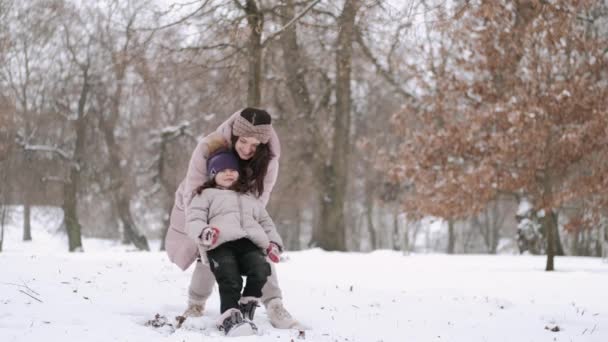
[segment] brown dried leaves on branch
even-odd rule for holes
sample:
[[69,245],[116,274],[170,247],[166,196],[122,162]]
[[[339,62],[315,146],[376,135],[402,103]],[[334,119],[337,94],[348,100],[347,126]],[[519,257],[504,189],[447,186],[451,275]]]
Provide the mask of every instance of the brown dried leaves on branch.
[[530,198],[538,208],[555,208],[569,201],[586,199],[597,208],[606,208],[608,181],[608,58],[602,47],[608,46],[608,42],[590,22],[579,19],[594,9],[584,2],[574,5],[564,0],[551,3],[532,1],[518,1],[512,6],[503,1],[485,2],[480,6],[468,5],[445,30],[433,32],[435,38],[450,46],[434,56],[420,72],[432,70],[432,81],[420,81],[426,93],[415,107],[407,106],[392,119],[405,140],[391,174],[400,176],[400,181],[414,184],[414,192],[404,203],[408,211],[451,218],[468,216],[484,208],[487,203],[502,193],[523,195]]

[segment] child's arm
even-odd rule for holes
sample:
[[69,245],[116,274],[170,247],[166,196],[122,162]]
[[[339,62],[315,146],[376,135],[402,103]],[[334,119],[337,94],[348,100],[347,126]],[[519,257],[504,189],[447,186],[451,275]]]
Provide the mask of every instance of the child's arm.
[[204,229],[209,227],[208,222],[209,209],[211,202],[209,197],[204,190],[200,195],[195,195],[190,203],[186,212],[186,220],[185,224],[187,235],[199,244],[203,243],[201,236]]

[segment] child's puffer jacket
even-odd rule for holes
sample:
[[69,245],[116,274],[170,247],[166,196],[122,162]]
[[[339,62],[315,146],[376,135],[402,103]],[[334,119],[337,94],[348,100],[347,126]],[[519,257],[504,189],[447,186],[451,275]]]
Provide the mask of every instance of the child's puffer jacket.
[[272,220],[260,200],[249,194],[240,194],[231,190],[209,188],[202,191],[201,195],[195,195],[186,211],[186,233],[200,245],[200,236],[203,229],[208,226],[217,228],[220,232],[217,242],[206,250],[210,250],[225,242],[232,241],[242,238],[248,238],[264,251],[272,241],[283,248],[283,243]]

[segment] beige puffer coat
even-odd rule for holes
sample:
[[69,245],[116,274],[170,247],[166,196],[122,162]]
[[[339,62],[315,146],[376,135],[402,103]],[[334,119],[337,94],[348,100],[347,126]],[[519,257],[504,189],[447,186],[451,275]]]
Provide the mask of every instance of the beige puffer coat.
[[252,241],[265,252],[270,243],[273,242],[283,248],[283,241],[277,232],[273,222],[260,200],[249,194],[241,194],[231,190],[209,188],[202,191],[200,195],[194,196],[186,212],[186,233],[200,246],[200,236],[203,229],[209,226],[217,228],[220,232],[216,243],[206,250],[210,250],[224,243],[242,238],[246,238]]

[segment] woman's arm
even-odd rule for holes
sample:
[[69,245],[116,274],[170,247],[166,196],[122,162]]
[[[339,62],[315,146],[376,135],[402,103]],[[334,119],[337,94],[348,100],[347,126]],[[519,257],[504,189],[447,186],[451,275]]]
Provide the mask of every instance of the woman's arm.
[[228,148],[228,144],[222,137],[222,136],[214,132],[204,138],[199,142],[191,156],[184,184],[183,202],[186,209],[192,198],[197,187],[198,187],[206,182],[208,178],[207,171],[207,161],[208,157],[219,150]]
[[207,159],[209,155],[208,146],[205,139],[202,139],[197,145],[191,156],[185,179],[183,198],[184,207],[188,208],[189,204],[193,197],[195,189],[204,183],[207,179]]
[[273,158],[270,162],[268,166],[267,173],[264,179],[264,190],[262,194],[259,199],[266,208],[270,195],[276,183],[277,177],[278,179],[279,167],[278,158]]
[[283,247],[283,243],[282,239],[278,233],[276,227],[267,211],[262,207],[260,211],[260,217],[258,218],[258,222],[262,227],[266,233],[270,241],[278,245],[282,251]]
[[276,183],[278,177],[279,171],[279,162],[281,153],[281,149],[279,139],[273,127],[271,138],[269,142],[269,146],[273,156],[269,163],[266,175],[264,179],[264,190],[262,194],[259,199],[263,203],[264,207],[266,207],[273,189]]

